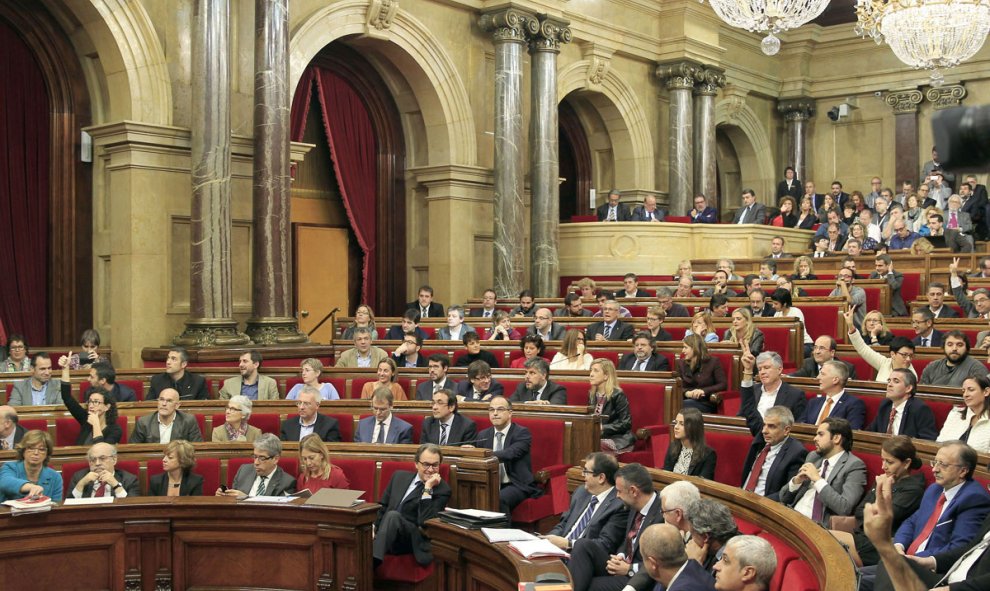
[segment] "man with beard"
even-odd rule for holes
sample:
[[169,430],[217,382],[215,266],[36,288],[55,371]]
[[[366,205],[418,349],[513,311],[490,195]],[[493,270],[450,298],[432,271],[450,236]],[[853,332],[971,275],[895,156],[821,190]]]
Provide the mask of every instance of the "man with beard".
[[966,336],[962,331],[954,330],[946,333],[943,345],[945,357],[926,366],[918,383],[924,385],[961,387],[964,380],[970,377],[977,378],[987,376],[987,369],[980,361],[969,356],[970,345]]

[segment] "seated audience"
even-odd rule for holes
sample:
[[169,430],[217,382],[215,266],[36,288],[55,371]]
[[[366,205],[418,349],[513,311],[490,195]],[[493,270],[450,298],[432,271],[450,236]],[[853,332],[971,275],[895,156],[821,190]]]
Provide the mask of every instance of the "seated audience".
[[740,307],[733,311],[731,317],[732,321],[732,325],[726,332],[724,336],[723,342],[740,343],[744,349],[748,348],[753,355],[759,355],[763,350],[765,337],[762,331],[755,326],[752,310],[745,307]]
[[845,300],[847,307],[854,311],[853,324],[857,327],[861,327],[866,311],[866,291],[859,287],[854,285],[856,279],[855,270],[843,267],[837,271],[836,280],[836,287],[829,294],[830,297],[841,297]]
[[281,422],[280,437],[282,441],[299,441],[307,435],[315,433],[325,442],[332,442],[341,441],[338,422],[335,418],[319,413],[319,408],[322,400],[318,390],[310,386],[304,386],[300,392],[296,401],[298,412],[298,417],[290,417]]
[[358,422],[354,437],[355,442],[383,444],[413,443],[413,430],[411,424],[393,415],[392,411],[394,400],[391,392],[388,388],[380,387],[373,392],[371,399],[372,416],[365,417]]
[[264,433],[255,440],[253,448],[253,463],[241,465],[232,481],[232,487],[228,489],[221,488],[216,491],[216,496],[229,496],[242,499],[246,497],[263,496],[281,496],[290,495],[296,492],[296,480],[278,465],[282,451],[282,445],[280,440],[272,434]]
[[814,264],[812,258],[805,256],[798,256],[795,260],[791,277],[792,281],[797,280],[801,280],[805,281],[810,280],[816,280],[819,278],[814,273]]
[[257,427],[249,425],[249,420],[252,413],[253,403],[249,398],[241,395],[235,395],[227,401],[225,412],[225,424],[214,427],[211,436],[211,442],[254,442],[262,431]]
[[783,227],[792,228],[796,226],[798,219],[796,213],[797,207],[794,198],[789,196],[781,199],[779,203],[779,213],[771,219],[770,224],[776,227]]
[[[814,378],[818,376],[824,363],[835,360],[837,343],[835,339],[827,335],[822,335],[814,341],[812,352],[812,357],[805,359],[801,367],[795,372],[789,375],[796,377]],[[857,379],[855,366],[847,361],[841,361],[846,365],[849,377],[849,379]]]
[[493,396],[502,396],[505,387],[492,376],[491,365],[481,360],[470,363],[467,370],[467,379],[457,383],[455,393],[459,401],[481,402],[490,400]]
[[411,331],[401,336],[402,342],[393,353],[391,357],[398,367],[412,368],[415,367],[428,367],[428,361],[424,356],[420,354],[423,339],[416,333]]
[[432,443],[443,446],[467,444],[474,442],[477,436],[477,426],[474,421],[458,413],[458,401],[456,395],[450,389],[442,389],[433,394],[431,409],[431,415],[423,421],[419,444]]
[[701,412],[695,408],[685,408],[676,415],[672,425],[672,438],[665,459],[663,469],[676,473],[699,477],[710,480],[714,480],[717,457],[715,450],[708,447],[705,442],[704,421]]
[[343,352],[336,361],[336,367],[345,368],[371,368],[376,367],[381,360],[387,358],[388,354],[382,349],[372,345],[371,332],[368,328],[359,327],[354,330],[354,347]]
[[447,377],[447,372],[449,368],[449,359],[446,354],[438,353],[434,353],[428,359],[427,365],[428,369],[429,380],[425,380],[418,384],[416,390],[416,400],[432,400],[433,394],[442,389],[446,389],[453,390],[456,386],[456,382],[452,379]]
[[419,312],[415,309],[407,309],[403,314],[400,325],[395,325],[391,326],[386,334],[385,339],[390,340],[398,340],[402,339],[404,335],[410,332],[414,332],[420,340],[428,340],[428,335],[419,325],[421,317]]
[[52,362],[48,353],[41,351],[32,355],[31,362],[31,376],[22,380],[15,382],[9,396],[9,402],[10,406],[55,405],[59,404],[61,397],[61,384],[59,379],[52,379]]
[[595,414],[603,416],[600,445],[601,451],[612,454],[620,454],[631,450],[635,442],[635,435],[632,431],[631,411],[627,397],[620,388],[614,365],[609,359],[597,359],[592,362],[589,374],[589,405],[594,406]]
[[191,471],[196,466],[195,447],[185,440],[173,440],[165,448],[162,462],[163,472],[149,477],[149,496],[203,496],[203,477]]
[[519,295],[519,304],[510,311],[510,315],[514,317],[533,317],[536,311],[534,295],[531,290],[522,290]]
[[801,198],[798,206],[797,219],[794,227],[798,229],[807,230],[812,230],[815,225],[818,224],[818,215],[813,206],[812,200],[809,197],[805,196]]
[[[686,307],[673,301],[674,293],[674,289],[667,287],[659,287],[657,290],[657,302],[659,306],[665,314],[665,317],[672,317],[689,318],[690,314]],[[690,290],[690,286],[687,288]]]
[[634,273],[626,273],[623,278],[624,290],[615,294],[617,298],[645,298],[650,297],[650,294],[645,290],[639,288],[638,276]]
[[928,385],[958,387],[963,385],[964,380],[971,377],[978,378],[987,376],[987,368],[977,359],[969,355],[970,345],[966,336],[961,330],[953,330],[945,334],[943,345],[944,358],[939,360],[928,363],[925,367],[919,380],[919,384]]
[[651,584],[655,580],[657,589],[668,589],[672,591],[687,590],[707,591],[715,589],[712,577],[697,561],[689,557],[679,530],[667,523],[654,524],[642,532],[640,543],[644,560],[644,573],[637,575],[649,574]]
[[731,539],[739,535],[738,526],[732,513],[727,506],[715,500],[701,497],[687,508],[686,518],[689,523],[689,531],[691,535],[690,549],[696,552],[691,557],[700,563],[705,572],[714,577],[714,565],[721,559],[726,543]]
[[54,450],[54,444],[50,435],[46,432],[38,430],[31,430],[26,432],[16,447],[16,460],[6,461],[0,468],[0,502],[34,496],[44,495],[57,502],[63,499],[63,480],[61,474],[48,466]]
[[151,377],[149,390],[146,399],[151,400],[157,399],[160,392],[169,389],[177,391],[181,400],[205,400],[209,399],[205,378],[201,375],[186,371],[188,363],[188,352],[182,347],[172,347],[169,351],[165,363],[165,372]]
[[533,324],[526,330],[526,335],[533,335],[538,336],[545,341],[553,340],[558,341],[562,339],[566,330],[564,326],[553,322],[553,317],[550,308],[541,307],[535,311]]
[[251,400],[276,400],[280,399],[277,385],[274,379],[259,373],[260,366],[263,359],[260,351],[254,350],[239,355],[239,375],[225,379],[219,393],[220,400],[225,400],[237,395],[242,395]]
[[900,250],[908,250],[912,247],[913,243],[921,237],[918,233],[913,232],[904,219],[899,219],[891,222],[892,235],[887,242],[889,250],[893,251]]
[[140,490],[137,476],[126,471],[116,468],[117,458],[117,451],[114,445],[106,443],[96,443],[89,448],[87,452],[88,468],[84,468],[78,471],[70,478],[70,493],[73,498],[112,497],[121,498],[132,496],[140,496]]
[[135,427],[129,438],[128,443],[155,443],[166,444],[173,440],[180,439],[195,442],[202,442],[202,435],[198,423],[194,415],[183,413],[178,410],[181,405],[179,394],[175,389],[167,388],[160,392],[158,399],[158,408],[157,412],[138,418],[135,423]]
[[693,277],[686,275],[679,278],[678,281],[677,287],[674,293],[674,297],[683,298],[688,298],[695,297],[693,289]]
[[482,448],[492,449],[495,457],[499,460],[500,500],[500,512],[509,513],[526,499],[536,496],[539,491],[534,482],[531,465],[531,449],[532,437],[530,431],[525,427],[512,423],[512,403],[503,396],[494,396],[489,402],[489,418],[492,426],[480,432],[476,446]]
[[930,407],[923,401],[915,397],[917,386],[917,376],[906,368],[891,370],[887,383],[885,400],[879,406],[876,417],[864,430],[891,435],[906,435],[914,438],[935,440],[937,433],[934,414]]
[[770,543],[764,539],[753,535],[740,535],[728,540],[722,553],[722,558],[712,567],[715,574],[715,588],[719,591],[768,591],[771,581],[777,568],[777,558]]
[[655,352],[655,341],[647,331],[637,332],[633,340],[633,349],[631,353],[625,353],[620,361],[618,369],[625,371],[670,371],[670,366],[666,357]]
[[7,344],[7,350],[8,356],[0,365],[0,373],[26,372],[31,371],[32,365],[28,353],[28,349],[25,338],[21,335],[17,334],[12,334],[8,337]]
[[106,362],[99,361],[93,364],[89,369],[88,381],[90,386],[84,395],[85,400],[92,392],[103,392],[112,397],[118,402],[134,402],[138,400],[133,389],[126,385],[122,384],[116,382],[116,371],[113,366]]
[[646,331],[654,341],[673,341],[674,337],[662,327],[667,315],[661,304],[657,306],[652,306],[647,309],[646,322]]
[[286,396],[286,400],[297,400],[301,391],[306,387],[311,387],[317,390],[322,400],[336,400],[340,399],[339,394],[334,385],[328,382],[320,382],[323,366],[321,362],[315,358],[307,358],[300,364],[300,375],[302,383],[294,385],[289,391]]
[[515,403],[550,405],[567,405],[567,396],[565,388],[549,380],[549,364],[543,357],[537,357],[528,360],[524,363],[525,371],[525,377],[523,382],[519,384],[509,400]]
[[588,277],[584,277],[576,283],[583,301],[587,302],[591,302],[595,301],[597,293],[597,289],[595,281]]
[[112,444],[119,443],[123,435],[123,430],[117,423],[117,401],[110,394],[103,390],[89,392],[85,408],[74,398],[71,392],[71,381],[68,364],[62,367],[62,374],[60,382],[60,392],[62,401],[68,411],[80,426],[80,431],[76,441],[76,445],[91,445],[98,442],[104,442]]
[[667,214],[667,210],[657,207],[656,196],[649,195],[644,198],[643,204],[636,207],[631,214],[630,221],[639,222],[658,222],[663,221]]
[[790,290],[779,288],[771,294],[771,304],[775,311],[774,317],[791,317],[800,319],[803,329],[803,356],[808,357],[811,353],[813,349],[813,341],[808,331],[803,311],[793,305],[792,295]]
[[588,370],[593,359],[591,355],[586,352],[586,343],[584,333],[579,329],[572,329],[567,330],[563,339],[562,345],[559,351],[555,354],[550,363],[551,369],[570,370]]
[[544,537],[559,548],[570,551],[577,540],[591,540],[607,548],[612,548],[621,540],[628,518],[628,512],[622,501],[618,498],[615,486],[615,474],[619,467],[615,458],[608,454],[594,451],[584,458],[582,469],[584,484],[575,489],[571,496],[569,507],[554,527]]
[[705,343],[719,342],[719,338],[714,328],[714,324],[712,320],[712,316],[710,311],[705,310],[696,313],[693,317],[691,328],[685,331],[685,337],[694,334],[702,338]]
[[743,465],[743,476],[741,485],[744,490],[763,496],[775,501],[779,499],[780,490],[793,478],[804,463],[807,453],[803,445],[789,434],[794,423],[794,417],[789,407],[777,405],[767,409],[762,418],[761,431],[755,436]]
[[[475,332],[464,333],[462,340],[466,353],[456,358],[455,367],[465,367],[476,361],[484,361],[492,367],[500,367],[499,361],[494,354],[489,351],[482,349],[480,336]],[[525,338],[520,342],[521,347],[525,347],[526,340]]]
[[727,389],[727,380],[719,359],[709,356],[704,340],[697,335],[692,335],[685,336],[681,353],[681,358],[676,361],[676,369],[682,380],[684,392],[684,408],[695,408],[705,413],[713,413],[717,412],[722,392]]
[[592,313],[583,307],[583,302],[580,294],[571,292],[566,295],[564,299],[564,305],[553,312],[553,316],[558,317],[591,317]]
[[433,301],[434,291],[432,287],[428,285],[422,285],[418,291],[417,301],[407,303],[407,309],[416,311],[420,314],[420,318],[444,318],[444,306],[437,302]]
[[389,357],[379,362],[377,368],[377,380],[366,382],[362,387],[360,399],[370,399],[373,391],[379,388],[386,388],[391,391],[394,399],[401,401],[408,400],[405,391],[397,382],[397,367],[395,361]]
[[889,286],[891,291],[891,316],[907,316],[907,310],[901,294],[901,289],[903,282],[903,274],[894,270],[892,260],[889,254],[881,253],[878,249],[878,253],[875,259],[875,271],[871,273],[870,279],[885,279]]
[[848,367],[844,362],[832,360],[824,363],[818,375],[819,386],[821,394],[809,400],[806,409],[802,422],[810,424],[820,425],[827,417],[846,419],[851,424],[853,429],[863,429],[865,422],[866,406],[860,398],[845,392],[845,387],[849,377]]
[[492,316],[492,326],[485,329],[483,337],[486,340],[490,340],[494,341],[501,340],[519,340],[521,337],[521,333],[512,327],[512,320],[509,314],[502,310],[496,310]]
[[353,321],[346,327],[341,336],[341,340],[352,340],[354,337],[354,333],[357,328],[367,328],[372,342],[377,336],[377,332],[374,320],[374,314],[371,308],[366,304],[360,304],[357,308],[354,314]]
[[[955,309],[948,305],[945,305],[944,300],[946,289],[944,284],[940,282],[930,282],[927,289],[926,296],[928,303],[928,308],[936,319],[953,318],[958,318],[959,315]],[[976,343],[982,342],[979,338]]]
[[735,274],[735,267],[734,262],[730,259],[725,258],[717,260],[716,271],[721,270],[725,272],[729,281],[742,281],[741,277]]
[[736,297],[739,293],[728,287],[729,275],[727,271],[720,269],[716,270],[712,278],[712,287],[704,289],[701,293],[701,297],[711,297],[715,295],[723,295],[729,297]]
[[936,440],[940,442],[957,440],[965,442],[980,453],[990,452],[990,397],[990,379],[985,375],[977,377],[969,377],[963,382],[962,391],[963,406],[954,406],[947,416],[942,428]]
[[713,317],[718,318],[728,317],[729,313],[729,297],[725,294],[716,294],[711,296],[708,308]]
[[[756,437],[763,429],[764,417],[771,407],[782,406],[789,408],[794,416],[803,417],[806,407],[806,398],[804,392],[781,379],[783,362],[776,352],[766,351],[755,357],[750,351],[744,350],[741,357],[743,375],[740,385],[741,403],[738,415],[744,417],[752,434]],[[758,376],[759,384],[754,384],[754,370]]]
[[344,489],[349,489],[350,483],[342,468],[336,465],[332,464],[329,452],[323,440],[316,434],[309,434],[299,442],[300,463],[300,473],[296,480],[296,491],[309,490],[312,494],[323,488]]

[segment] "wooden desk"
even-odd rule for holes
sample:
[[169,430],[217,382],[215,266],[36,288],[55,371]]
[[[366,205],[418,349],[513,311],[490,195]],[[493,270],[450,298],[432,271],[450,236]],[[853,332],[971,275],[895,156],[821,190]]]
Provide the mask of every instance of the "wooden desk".
[[329,590],[370,590],[372,586],[371,530],[379,506],[366,503],[350,509],[328,509],[297,505],[267,505],[239,502],[229,498],[141,498],[118,499],[111,505],[58,507],[47,513],[12,518],[7,508],[0,509],[0,528],[4,533],[4,543],[0,548],[0,577],[6,589],[85,589],[138,590],[206,588]]

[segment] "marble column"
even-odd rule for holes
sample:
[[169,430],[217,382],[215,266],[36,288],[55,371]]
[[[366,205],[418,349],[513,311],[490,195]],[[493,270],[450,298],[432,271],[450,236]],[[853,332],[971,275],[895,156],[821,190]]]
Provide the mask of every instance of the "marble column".
[[556,297],[559,290],[558,236],[559,230],[559,168],[558,145],[557,59],[561,43],[570,42],[571,33],[567,26],[569,22],[539,14],[539,32],[530,39],[532,75],[532,88],[530,141],[531,215],[530,286],[536,297]]
[[[919,137],[917,116],[919,105],[924,97],[918,89],[907,89],[889,92],[884,98],[885,102],[893,109],[895,121],[895,178],[898,183],[904,180],[911,180],[916,186],[919,181],[920,171]],[[887,183],[893,187],[895,183]]]
[[173,342],[188,347],[205,347],[241,345],[251,342],[247,336],[239,332],[232,314],[232,283],[230,259],[231,214],[230,209],[230,71],[228,35],[229,23],[229,0],[195,0],[193,11],[192,58],[191,177],[192,181],[191,224],[190,315],[185,331]]
[[257,345],[269,345],[307,342],[308,338],[298,331],[298,324],[292,312],[292,267],[290,239],[290,98],[287,81],[289,72],[288,35],[288,0],[255,0],[255,48],[253,187],[253,259],[252,316],[248,319],[246,332]]
[[675,215],[683,215],[690,210],[693,200],[694,167],[692,143],[693,139],[693,120],[692,93],[696,79],[701,67],[693,62],[681,61],[659,65],[656,72],[660,79],[664,80],[669,93],[669,187],[669,210]]
[[[716,172],[715,98],[719,90],[725,83],[724,71],[716,68],[706,67],[700,73],[694,88],[694,188],[693,193],[703,193],[710,203],[716,203],[717,183]],[[675,215],[684,215],[680,211]],[[687,212],[692,208],[688,205]]]
[[481,29],[492,33],[495,49],[494,114],[494,227],[493,232],[494,288],[500,298],[516,297],[525,286],[525,245],[521,230],[524,226],[524,168],[522,100],[522,57],[527,35],[535,35],[540,27],[535,15],[513,8],[501,8],[480,16],[479,24]]
[[[803,98],[782,101],[778,106],[778,111],[784,114],[787,123],[788,147],[787,157],[788,161],[786,165],[792,166],[795,170],[798,179],[803,182],[807,180],[806,164],[807,160],[806,146],[807,136],[807,122],[815,112],[815,105],[813,99]],[[782,179],[783,170],[778,171]]]

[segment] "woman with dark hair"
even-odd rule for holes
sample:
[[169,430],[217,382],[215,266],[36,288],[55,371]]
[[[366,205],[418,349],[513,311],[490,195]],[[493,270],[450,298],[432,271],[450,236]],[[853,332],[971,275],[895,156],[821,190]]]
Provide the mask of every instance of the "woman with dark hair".
[[578,329],[571,329],[567,330],[561,348],[555,355],[550,363],[551,369],[568,370],[589,370],[593,359],[591,355],[586,352],[586,342],[584,332]]
[[778,183],[776,197],[778,199],[787,196],[797,199],[802,196],[803,190],[802,183],[797,177],[795,169],[791,166],[785,167],[785,179]]
[[50,435],[46,432],[38,430],[29,430],[16,446],[17,460],[5,462],[0,468],[0,501],[13,500],[27,496],[44,495],[49,497],[54,501],[61,501],[63,497],[63,481],[60,474],[48,466],[54,449],[54,444]]
[[[883,474],[878,476],[876,480],[887,479],[892,481],[892,498],[893,518],[892,531],[896,531],[903,521],[917,510],[920,505],[926,486],[924,476],[921,472],[916,472],[921,466],[921,461],[917,456],[915,447],[910,438],[904,435],[897,435],[885,439],[882,445],[881,454]],[[865,506],[876,501],[876,485],[863,498],[854,512],[855,529],[851,532],[832,529],[830,533],[845,546],[858,567],[877,565],[880,561],[880,557],[872,543],[865,534],[863,528],[863,518]]]
[[202,496],[203,482],[203,477],[192,472],[196,464],[194,445],[185,440],[175,440],[168,443],[163,452],[163,472],[149,478],[149,490],[150,496]]
[[679,474],[683,474],[700,477],[709,480],[714,480],[717,459],[715,450],[708,447],[705,441],[703,416],[699,410],[694,408],[685,408],[677,414],[672,424],[672,439],[665,457],[663,469]]
[[525,362],[530,359],[543,355],[546,347],[542,337],[535,335],[525,335],[520,342],[520,348],[524,354],[521,357],[517,358],[510,363],[510,368],[523,368]]
[[778,288],[770,296],[771,304],[775,311],[774,317],[791,317],[800,319],[804,333],[803,341],[804,357],[806,358],[810,356],[813,348],[813,341],[807,329],[807,324],[803,312],[798,308],[793,306],[792,293],[786,289]]
[[8,336],[7,345],[7,350],[8,356],[0,365],[0,373],[21,372],[27,372],[31,371],[31,363],[28,346],[24,337],[19,334],[12,334]]
[[814,210],[812,200],[806,196],[800,198],[799,206],[795,228],[808,230],[812,229],[818,222],[817,212]]
[[961,440],[980,453],[990,452],[990,397],[990,379],[985,376],[967,378],[963,383],[962,392],[963,406],[954,406],[946,418],[942,429],[937,438],[938,442]]
[[740,307],[733,311],[731,317],[732,325],[726,332],[723,342],[740,343],[747,343],[750,351],[754,355],[758,355],[763,352],[765,339],[765,335],[755,325],[752,310],[748,307]]
[[80,426],[80,431],[75,445],[91,445],[95,443],[102,443],[115,444],[119,443],[123,435],[122,429],[117,423],[117,409],[115,397],[107,392],[95,389],[90,389],[85,408],[72,396],[68,361],[62,368],[61,383],[61,398],[67,409]]
[[721,364],[718,359],[711,357],[708,353],[704,340],[699,335],[691,334],[684,338],[681,356],[676,363],[677,370],[681,378],[684,390],[684,408],[694,408],[706,413],[716,413],[721,393],[727,389],[727,380]]
[[635,442],[635,436],[632,431],[631,414],[628,399],[619,387],[615,366],[610,359],[597,359],[592,362],[589,377],[590,388],[589,395],[589,404],[594,406],[596,414],[605,417],[602,424],[600,446],[602,452],[613,454],[623,453],[632,449]]
[[770,225],[778,227],[783,227],[792,228],[796,226],[798,218],[795,212],[797,207],[794,198],[788,196],[780,199],[779,210],[779,214],[771,219]]

